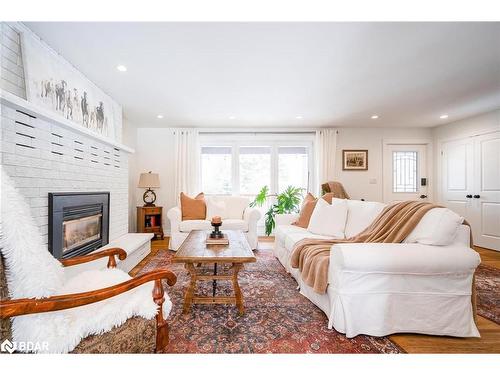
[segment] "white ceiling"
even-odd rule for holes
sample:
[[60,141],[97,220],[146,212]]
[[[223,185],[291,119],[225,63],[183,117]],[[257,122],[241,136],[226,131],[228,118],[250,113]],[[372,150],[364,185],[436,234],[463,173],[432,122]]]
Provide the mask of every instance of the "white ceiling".
[[[136,126],[256,127],[381,126],[434,126],[500,108],[500,23],[109,23],[60,23],[28,22],[27,26],[65,57],[99,86],[123,105],[125,117]],[[129,70],[122,74],[115,69],[118,64],[124,64]],[[442,113],[450,114],[447,120],[438,119]],[[371,114],[379,114],[379,120],[370,120]],[[156,118],[157,114],[165,115],[162,120]]]

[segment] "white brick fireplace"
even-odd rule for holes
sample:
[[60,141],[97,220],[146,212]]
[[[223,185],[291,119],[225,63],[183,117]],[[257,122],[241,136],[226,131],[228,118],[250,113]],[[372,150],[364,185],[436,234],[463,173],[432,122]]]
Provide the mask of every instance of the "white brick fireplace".
[[2,164],[30,205],[32,213],[47,244],[48,222],[48,192],[91,192],[110,191],[110,216],[109,239],[112,241],[128,232],[128,151],[121,147],[62,125],[55,121],[41,117],[30,108],[22,108],[5,100],[9,95],[4,92],[2,96],[1,113],[1,156]]

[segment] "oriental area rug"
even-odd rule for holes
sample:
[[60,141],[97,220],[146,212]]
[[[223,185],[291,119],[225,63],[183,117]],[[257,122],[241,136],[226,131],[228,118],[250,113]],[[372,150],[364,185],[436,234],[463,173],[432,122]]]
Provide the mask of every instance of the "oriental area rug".
[[[230,305],[193,305],[189,314],[182,314],[185,287],[190,279],[182,264],[171,263],[174,252],[162,249],[148,260],[137,275],[162,267],[168,267],[177,275],[178,280],[175,286],[166,288],[173,303],[173,308],[169,318],[170,334],[170,342],[168,352],[173,353],[400,353],[404,351],[386,337],[379,338],[361,335],[350,339],[338,332],[327,328],[327,318],[323,312],[296,290],[296,282],[285,270],[269,249],[254,251],[258,262],[247,264],[239,275],[239,282],[244,296],[245,314],[239,317],[236,306]],[[231,284],[220,281],[217,288],[217,295],[232,294]],[[210,295],[212,288],[211,281],[198,283],[198,294]]]
[[481,265],[477,268],[475,276],[476,280],[477,304],[477,313],[482,316],[495,322],[500,325],[500,270],[491,266]]

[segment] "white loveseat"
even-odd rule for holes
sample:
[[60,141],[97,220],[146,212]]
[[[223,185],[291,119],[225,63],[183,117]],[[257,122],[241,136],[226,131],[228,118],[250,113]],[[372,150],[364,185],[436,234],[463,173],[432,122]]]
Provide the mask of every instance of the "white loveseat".
[[[245,197],[233,196],[211,196],[206,199],[211,199],[223,204],[224,209],[222,213],[217,212],[222,218],[223,223],[220,230],[240,230],[244,232],[251,248],[256,250],[258,241],[257,228],[257,223],[261,216],[260,212],[255,208],[249,207],[249,199]],[[182,220],[182,216],[180,207],[174,207],[168,211],[167,216],[170,220],[171,234],[169,245],[170,249],[176,251],[185,239],[191,230],[211,230],[210,218],[211,213],[207,210],[207,218],[204,220]]]
[[[474,272],[480,261],[479,255],[470,248],[469,227],[464,225],[459,226],[450,244],[439,246],[416,243],[359,243],[339,244],[331,246],[327,293],[319,295],[303,282],[298,269],[290,268],[290,257],[295,244],[303,238],[333,238],[310,233],[307,229],[291,225],[297,215],[277,215],[274,254],[298,283],[301,293],[321,309],[329,319],[328,326],[351,337],[361,334],[380,336],[401,332],[468,337],[480,337],[475,324],[471,296]],[[345,229],[345,238],[353,236],[367,227],[384,207],[383,203],[355,201],[348,201],[348,210]]]

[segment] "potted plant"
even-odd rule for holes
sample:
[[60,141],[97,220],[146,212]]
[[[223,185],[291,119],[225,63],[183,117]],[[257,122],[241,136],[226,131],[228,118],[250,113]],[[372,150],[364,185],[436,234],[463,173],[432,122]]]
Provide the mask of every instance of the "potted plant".
[[250,207],[262,207],[269,197],[276,197],[276,203],[271,205],[265,215],[265,232],[268,237],[272,233],[275,227],[275,214],[287,214],[300,212],[300,204],[303,197],[301,192],[305,189],[289,186],[280,194],[269,194],[269,187],[265,185],[257,195],[254,201],[250,203]]

